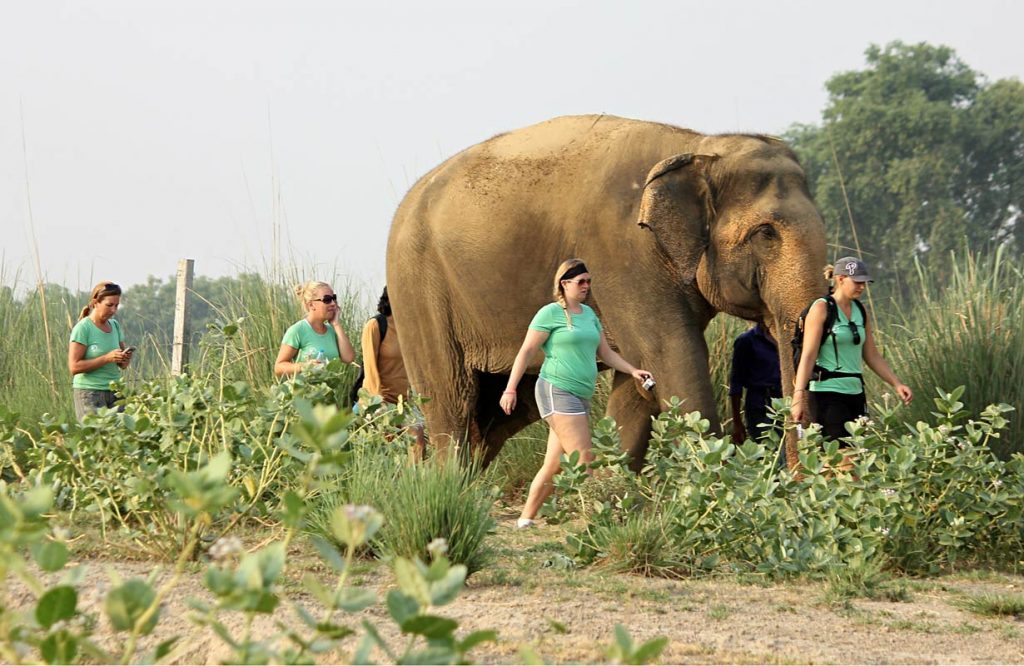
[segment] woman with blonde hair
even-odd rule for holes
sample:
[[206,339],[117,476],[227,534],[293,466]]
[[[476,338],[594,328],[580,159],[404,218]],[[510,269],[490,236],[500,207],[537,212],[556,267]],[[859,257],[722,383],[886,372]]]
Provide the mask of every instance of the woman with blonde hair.
[[277,376],[293,375],[307,367],[324,364],[339,357],[343,363],[351,363],[355,357],[355,352],[338,319],[340,309],[337,296],[331,286],[324,282],[310,281],[295,288],[296,295],[302,303],[306,311],[306,317],[286,329],[273,370]]
[[792,417],[796,423],[814,422],[821,425],[825,439],[837,439],[847,436],[845,424],[867,414],[862,367],[862,361],[883,380],[894,388],[899,398],[907,405],[912,401],[912,390],[903,383],[891,369],[875,346],[872,325],[859,299],[871,279],[866,264],[856,257],[844,257],[826,269],[826,278],[835,281],[832,295],[815,300],[806,317],[802,350],[794,381]]
[[119,380],[122,371],[129,366],[134,351],[133,347],[125,347],[123,334],[118,321],[114,319],[120,304],[121,288],[113,282],[106,281],[99,283],[92,289],[89,302],[81,311],[79,320],[72,329],[68,351],[68,368],[73,377],[73,392],[76,417],[81,421],[86,414],[92,413],[101,408],[113,408],[118,397],[111,388],[111,382]]
[[550,428],[544,461],[531,484],[526,502],[516,526],[520,528],[532,526],[537,513],[553,489],[552,480],[559,470],[561,455],[579,451],[581,464],[593,461],[588,417],[591,398],[596,388],[598,356],[606,365],[620,372],[631,375],[649,388],[654,383],[651,374],[628,363],[609,346],[598,318],[592,309],[583,303],[589,296],[592,280],[582,259],[569,259],[560,265],[554,275],[553,294],[555,301],[544,306],[535,315],[513,364],[507,385],[500,399],[500,406],[506,414],[511,414],[517,403],[517,387],[531,359],[542,349],[545,357],[535,388],[535,398],[541,415]]

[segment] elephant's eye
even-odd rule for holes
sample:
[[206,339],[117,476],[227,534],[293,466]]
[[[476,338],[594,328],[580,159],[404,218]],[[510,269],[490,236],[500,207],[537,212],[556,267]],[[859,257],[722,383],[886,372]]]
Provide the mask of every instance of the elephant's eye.
[[768,241],[778,239],[778,233],[774,226],[766,223],[758,226],[750,232],[748,239],[752,241]]

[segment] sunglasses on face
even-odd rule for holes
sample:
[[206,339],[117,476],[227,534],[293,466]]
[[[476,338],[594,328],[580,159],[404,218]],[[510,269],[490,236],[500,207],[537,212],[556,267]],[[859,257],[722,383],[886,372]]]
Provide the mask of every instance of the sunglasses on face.
[[848,324],[851,330],[853,338],[853,342],[856,346],[860,344],[861,340],[858,328],[855,322],[849,320]]
[[591,278],[580,278],[578,279],[569,279],[564,281],[566,282],[573,283],[580,286],[589,285],[593,282]]
[[325,295],[318,299],[311,299],[316,302],[321,302],[325,304],[330,304],[337,303],[338,299],[337,295]]

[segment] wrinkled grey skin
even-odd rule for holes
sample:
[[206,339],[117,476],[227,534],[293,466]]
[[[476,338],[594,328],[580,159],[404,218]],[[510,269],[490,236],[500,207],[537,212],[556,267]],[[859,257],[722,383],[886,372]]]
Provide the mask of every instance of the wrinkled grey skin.
[[564,258],[582,257],[595,280],[589,303],[598,311],[612,345],[633,365],[651,370],[658,381],[652,394],[643,395],[633,379],[617,372],[607,410],[621,427],[623,445],[640,461],[647,448],[651,417],[668,396],[679,396],[718,425],[703,331],[715,313],[724,312],[750,320],[763,320],[779,342],[785,391],[791,392],[793,368],[788,347],[797,313],[826,289],[821,269],[826,264],[825,228],[807,190],[804,174],[791,150],[776,139],[750,135],[709,136],[671,126],[607,116],[561,117],[496,137],[461,152],[428,173],[411,188],[394,217],[387,252],[387,282],[405,362],[414,389],[431,399],[424,408],[433,445],[468,442],[490,462],[508,437],[539,418],[532,391],[541,358],[536,359],[519,386],[518,405],[509,417],[499,409],[500,395],[531,318],[540,306],[552,301],[553,272]]

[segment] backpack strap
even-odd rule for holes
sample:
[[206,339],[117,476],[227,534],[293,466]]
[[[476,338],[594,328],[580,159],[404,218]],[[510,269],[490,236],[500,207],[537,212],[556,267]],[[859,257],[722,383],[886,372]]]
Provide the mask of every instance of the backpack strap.
[[374,319],[377,321],[380,334],[380,340],[382,343],[388,329],[387,316],[381,313],[376,314],[378,315],[374,315]]
[[859,310],[861,314],[864,325],[866,326],[868,319],[866,309],[864,305],[858,299],[854,299],[853,302]]

